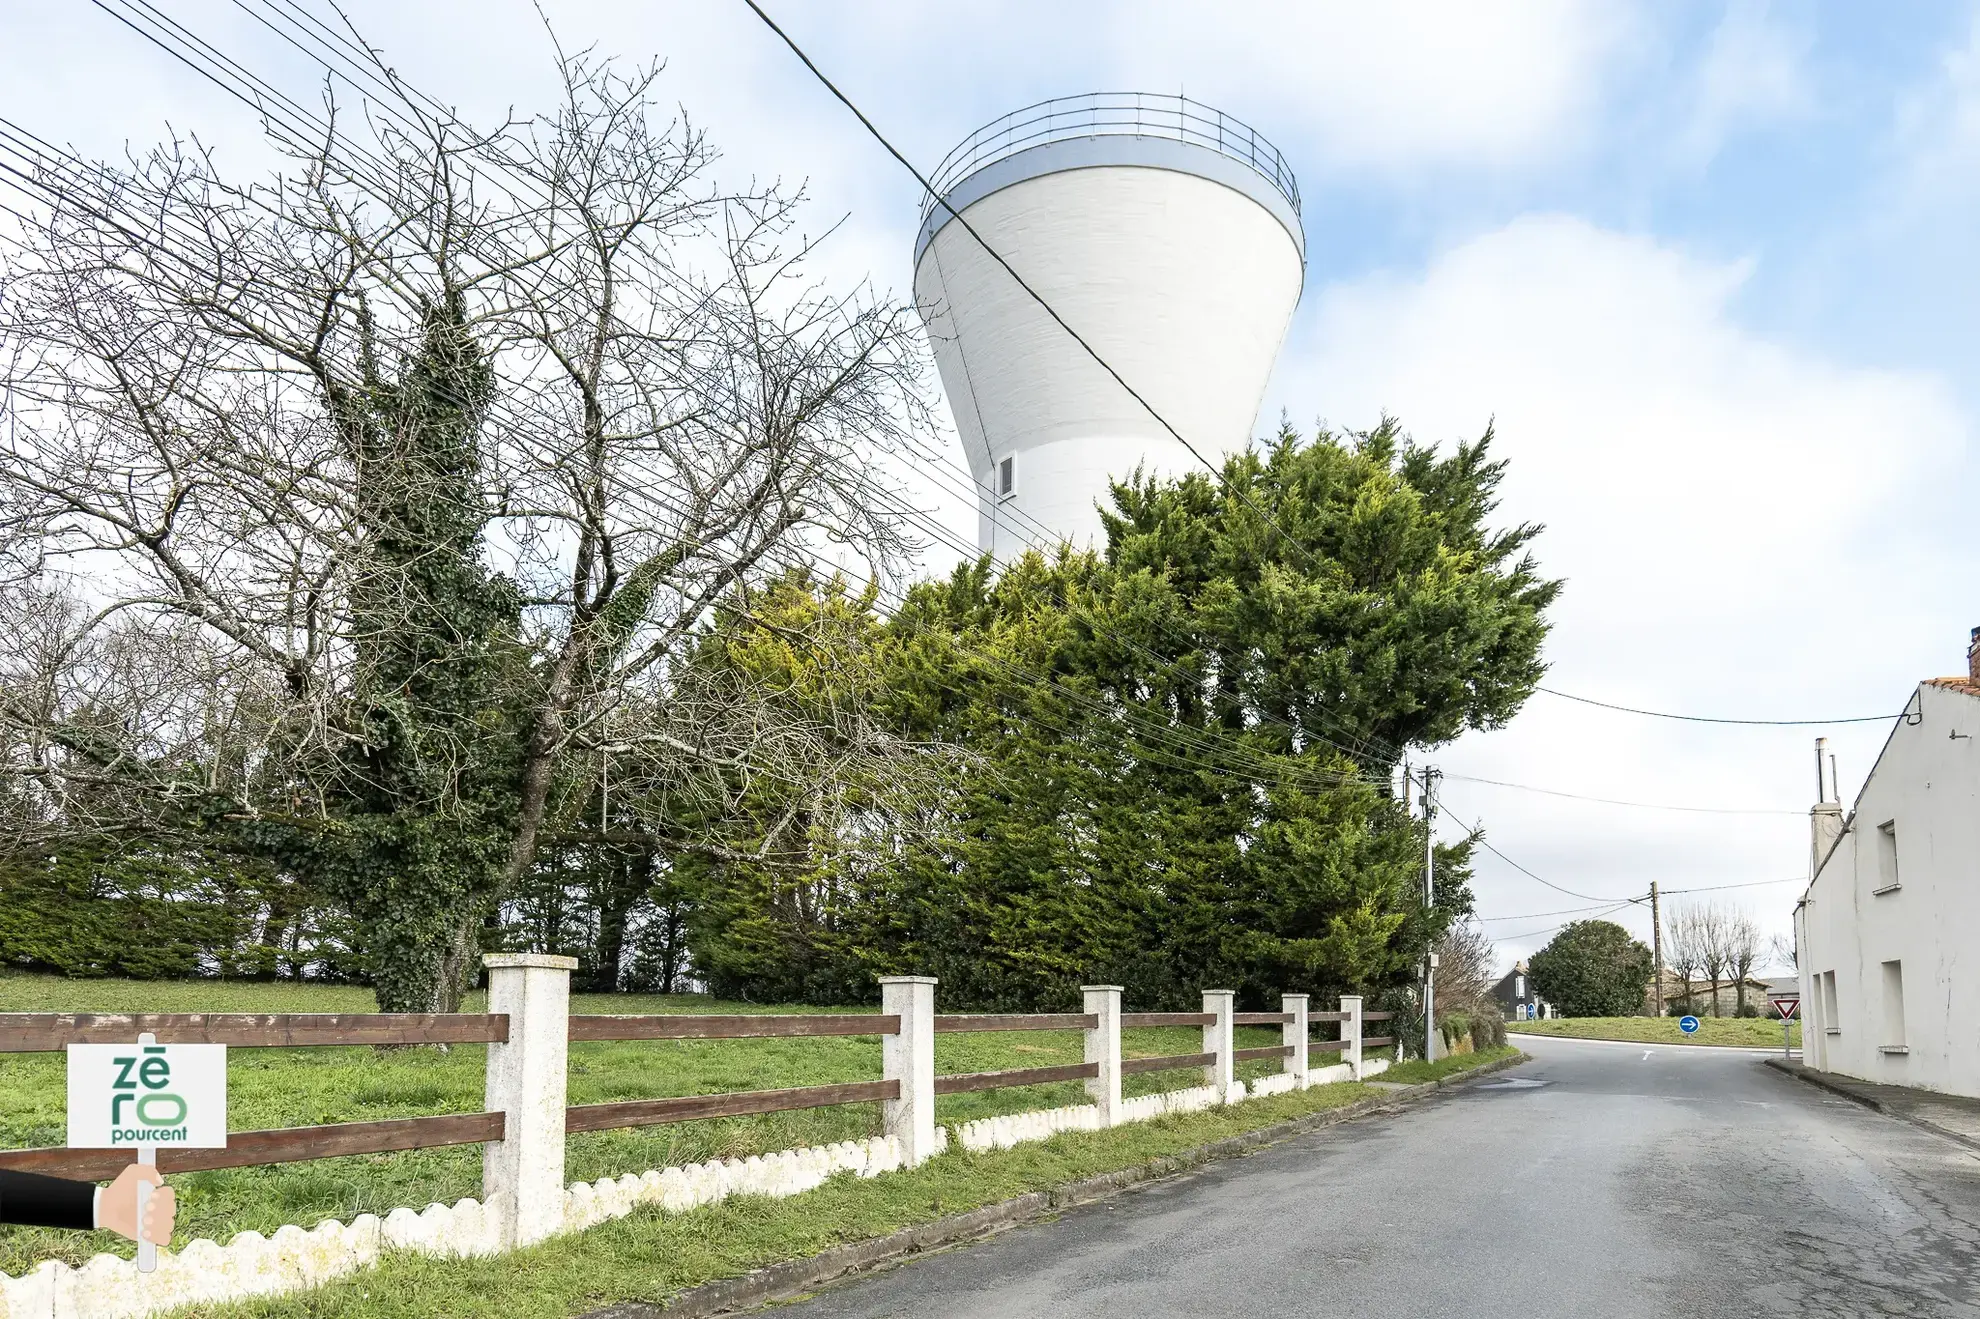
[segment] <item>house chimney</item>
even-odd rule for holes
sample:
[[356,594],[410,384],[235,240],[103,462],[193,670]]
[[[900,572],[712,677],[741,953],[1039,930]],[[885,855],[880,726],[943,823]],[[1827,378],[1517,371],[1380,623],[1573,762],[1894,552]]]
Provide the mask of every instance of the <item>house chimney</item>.
[[1818,801],[1811,811],[1811,831],[1810,880],[1817,876],[1843,830],[1843,816],[1833,757],[1827,752],[1827,738],[1817,738],[1816,743],[1816,760],[1818,775]]
[[1980,627],[1973,627],[1967,654],[1969,665],[1969,677],[1972,682],[1980,685]]

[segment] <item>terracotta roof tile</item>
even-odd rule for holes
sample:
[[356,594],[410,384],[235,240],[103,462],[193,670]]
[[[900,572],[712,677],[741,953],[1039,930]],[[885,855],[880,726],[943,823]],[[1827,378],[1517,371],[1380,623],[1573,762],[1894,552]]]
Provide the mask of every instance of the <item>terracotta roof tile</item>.
[[1969,695],[1980,697],[1980,683],[1968,677],[1959,676],[1926,679],[1924,684],[1943,689],[1961,691]]

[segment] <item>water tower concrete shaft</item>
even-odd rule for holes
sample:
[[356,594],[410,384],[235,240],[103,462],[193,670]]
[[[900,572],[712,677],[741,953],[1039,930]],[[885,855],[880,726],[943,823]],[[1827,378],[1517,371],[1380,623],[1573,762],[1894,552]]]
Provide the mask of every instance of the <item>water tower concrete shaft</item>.
[[1280,154],[1248,127],[1198,103],[1174,96],[1097,94],[1045,102],[996,120],[953,150],[930,180],[947,205],[927,200],[915,252],[915,293],[979,492],[979,547],[1001,558],[1034,544],[1100,544],[1108,483],[1141,471],[1172,476],[1201,469],[1195,458],[984,250],[986,242],[1210,463],[1245,448],[1303,282],[1304,244],[1296,185]]

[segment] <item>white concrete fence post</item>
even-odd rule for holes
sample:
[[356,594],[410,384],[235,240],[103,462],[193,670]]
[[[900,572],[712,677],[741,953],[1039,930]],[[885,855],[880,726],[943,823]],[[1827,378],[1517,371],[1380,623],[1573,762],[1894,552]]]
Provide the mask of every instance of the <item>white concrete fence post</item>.
[[482,960],[489,973],[488,1013],[509,1016],[508,1041],[487,1046],[485,1108],[504,1114],[504,1139],[484,1145],[483,1201],[496,1219],[497,1240],[505,1250],[537,1242],[562,1231],[564,1212],[565,1126],[570,972],[578,966],[575,958],[540,954],[506,953],[485,955]]
[[882,1102],[884,1134],[898,1139],[905,1165],[915,1166],[935,1154],[934,1033],[933,1021],[936,978],[922,976],[881,976],[883,1013],[900,1017],[900,1031],[883,1037],[883,1079],[899,1081],[899,1098]]
[[1282,994],[1282,1011],[1293,1019],[1282,1024],[1282,1042],[1293,1051],[1284,1059],[1283,1070],[1295,1077],[1296,1089],[1308,1088],[1310,1069],[1309,1046],[1309,995],[1301,993]]
[[1358,1081],[1363,1079],[1362,1039],[1363,1035],[1363,996],[1342,995],[1339,1000],[1339,1011],[1348,1015],[1348,1020],[1341,1023],[1341,1039],[1348,1042],[1348,1047],[1342,1051],[1343,1060],[1349,1065],[1351,1080]]
[[1097,1017],[1096,1025],[1084,1031],[1084,1062],[1098,1064],[1099,1075],[1085,1080],[1086,1092],[1097,1109],[1101,1127],[1111,1127],[1119,1121],[1122,1102],[1121,1041],[1122,988],[1118,986],[1083,986],[1084,1013]]
[[1214,1016],[1215,1020],[1202,1028],[1202,1052],[1215,1055],[1214,1061],[1205,1067],[1205,1081],[1214,1091],[1218,1104],[1231,1102],[1234,1079],[1234,1008],[1235,990],[1203,990],[1203,1012]]

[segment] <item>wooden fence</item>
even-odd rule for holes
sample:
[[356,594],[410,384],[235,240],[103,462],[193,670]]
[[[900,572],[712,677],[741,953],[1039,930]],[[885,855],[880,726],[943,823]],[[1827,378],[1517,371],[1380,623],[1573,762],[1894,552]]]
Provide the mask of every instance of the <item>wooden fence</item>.
[[[241,1048],[481,1043],[488,1046],[485,1112],[230,1133],[224,1150],[158,1150],[159,1170],[173,1173],[470,1144],[484,1146],[484,1200],[510,1216],[501,1235],[508,1244],[526,1244],[556,1229],[541,1203],[547,1195],[561,1206],[565,1136],[578,1133],[879,1101],[886,1134],[901,1141],[904,1162],[912,1164],[934,1153],[934,1098],[941,1095],[1080,1080],[1109,1126],[1119,1117],[1123,1076],[1198,1067],[1220,1099],[1233,1088],[1236,1063],[1276,1058],[1305,1085],[1310,1053],[1342,1053],[1358,1078],[1363,1050],[1393,1044],[1390,1037],[1363,1037],[1363,1025],[1391,1019],[1344,997],[1341,1011],[1307,1014],[1305,995],[1287,995],[1283,1011],[1235,1013],[1231,991],[1206,991],[1204,1012],[1122,1012],[1118,987],[1089,987],[1083,1013],[935,1015],[932,978],[884,977],[881,1012],[789,1015],[569,1015],[569,959],[530,955],[490,955],[490,1011],[477,1014],[0,1014],[0,1053],[55,1052],[72,1043],[125,1043],[147,1032],[161,1043],[216,1043]],[[830,1085],[575,1105],[564,1103],[569,1045],[574,1042],[809,1037],[878,1037],[883,1044],[881,1079]],[[939,1033],[1076,1030],[1085,1035],[1085,1062],[938,1076],[932,1040]],[[50,1148],[0,1151],[0,1167],[97,1180],[110,1179],[135,1156],[132,1150]],[[1200,1027],[1205,1047],[1196,1053],[1140,1058],[1122,1056],[1121,1031],[1141,1027]],[[1284,1032],[1280,1045],[1235,1049],[1234,1027],[1274,1025]],[[1337,1022],[1340,1039],[1312,1040],[1312,1025]]]

